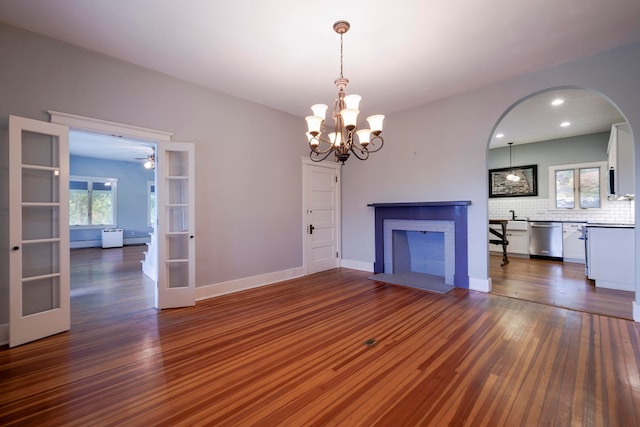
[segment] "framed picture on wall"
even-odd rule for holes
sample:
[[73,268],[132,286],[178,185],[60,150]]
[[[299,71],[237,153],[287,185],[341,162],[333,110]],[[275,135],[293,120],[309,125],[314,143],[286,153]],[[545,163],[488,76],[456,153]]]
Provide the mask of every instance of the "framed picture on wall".
[[537,165],[528,165],[526,166],[521,166],[493,169],[489,170],[489,198],[504,197],[538,196],[537,185]]

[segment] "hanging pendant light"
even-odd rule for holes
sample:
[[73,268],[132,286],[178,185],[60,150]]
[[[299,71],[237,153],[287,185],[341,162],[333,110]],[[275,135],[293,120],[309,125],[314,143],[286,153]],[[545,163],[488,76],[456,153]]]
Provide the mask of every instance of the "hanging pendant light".
[[[367,118],[369,129],[358,129],[359,105],[361,98],[358,94],[346,95],[345,89],[349,82],[343,75],[343,34],[349,30],[350,24],[346,21],[337,21],[333,26],[334,31],[340,35],[340,77],[334,81],[338,89],[338,98],[334,103],[332,116],[334,121],[334,128],[333,132],[328,133],[326,137],[321,134],[325,131],[325,117],[328,106],[324,104],[316,104],[311,107],[313,115],[305,118],[308,128],[306,134],[310,149],[310,156],[311,160],[319,162],[327,158],[333,152],[337,161],[345,162],[352,152],[359,160],[366,160],[370,153],[377,152],[382,148],[384,141],[380,135],[382,131],[383,115],[374,115]],[[358,136],[358,141],[354,139],[354,134]]]
[[513,182],[517,182],[520,181],[520,176],[516,175],[513,170],[512,167],[512,148],[513,142],[508,142],[509,148],[510,164],[509,168],[511,169],[509,173],[506,177],[506,179]]

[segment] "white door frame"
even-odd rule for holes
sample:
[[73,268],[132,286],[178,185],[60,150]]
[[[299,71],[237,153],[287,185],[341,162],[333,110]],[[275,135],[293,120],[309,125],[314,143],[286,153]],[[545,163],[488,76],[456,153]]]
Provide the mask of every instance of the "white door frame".
[[315,162],[304,156],[301,160],[302,164],[302,200],[303,204],[302,209],[302,234],[303,256],[303,275],[309,275],[309,268],[310,256],[308,249],[309,244],[308,223],[309,200],[310,196],[307,191],[308,185],[308,171],[315,167],[328,168],[333,170],[337,176],[338,182],[336,186],[336,202],[335,206],[336,230],[336,248],[338,252],[337,265],[340,266],[342,257],[341,242],[341,164],[337,162],[332,163],[328,161],[319,162]]
[[[48,112],[51,117],[51,122],[68,126],[71,130],[77,130],[95,133],[105,134],[147,142],[151,142],[156,144],[156,149],[160,150],[171,144],[173,133],[164,131],[146,128],[82,116],[50,110]],[[156,243],[158,246],[164,244],[160,239],[156,238]],[[157,301],[158,286],[154,287],[156,292],[155,299]],[[158,259],[154,264],[159,268]],[[158,276],[156,270],[156,285]],[[159,169],[163,165],[158,165]],[[157,226],[156,233],[158,233]]]

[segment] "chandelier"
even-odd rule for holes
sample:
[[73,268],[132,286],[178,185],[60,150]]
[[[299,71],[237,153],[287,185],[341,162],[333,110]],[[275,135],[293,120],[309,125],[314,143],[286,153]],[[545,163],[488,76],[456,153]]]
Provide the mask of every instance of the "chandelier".
[[[358,130],[357,123],[359,112],[360,95],[346,95],[345,89],[349,82],[343,75],[343,34],[349,30],[350,24],[346,21],[337,21],[333,26],[334,31],[340,35],[340,76],[334,82],[338,89],[338,97],[334,103],[332,116],[334,121],[333,131],[323,135],[326,130],[325,123],[325,117],[328,106],[324,104],[316,104],[311,107],[313,115],[305,118],[308,128],[306,135],[309,143],[311,160],[318,162],[322,161],[334,152],[336,161],[345,162],[352,152],[359,160],[366,160],[370,153],[377,152],[382,148],[384,141],[381,135],[384,115],[373,115],[368,117],[367,121],[370,128]],[[357,135],[358,141],[353,137]]]

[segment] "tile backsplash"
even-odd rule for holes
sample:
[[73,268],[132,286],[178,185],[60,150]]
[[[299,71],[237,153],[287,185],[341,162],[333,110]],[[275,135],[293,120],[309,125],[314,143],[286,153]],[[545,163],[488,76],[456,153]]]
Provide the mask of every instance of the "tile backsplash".
[[548,199],[525,197],[519,198],[491,198],[488,202],[489,219],[511,219],[510,210],[514,210],[517,219],[544,220],[587,222],[614,224],[635,224],[635,201],[605,201],[602,209],[593,210],[576,210],[552,209],[552,201]]

